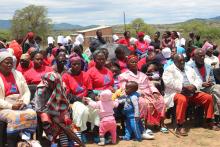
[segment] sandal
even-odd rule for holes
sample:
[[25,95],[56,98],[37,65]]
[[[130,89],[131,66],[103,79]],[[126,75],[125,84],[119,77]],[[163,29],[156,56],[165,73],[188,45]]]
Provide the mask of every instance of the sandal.
[[185,129],[186,128],[179,127],[181,128],[176,128],[175,131],[176,134],[182,136],[188,136],[188,134]]
[[165,127],[161,127],[160,131],[163,133],[169,133],[169,130]]
[[208,125],[207,123],[208,129],[215,131],[220,131],[220,129],[216,124],[212,123],[208,123]]

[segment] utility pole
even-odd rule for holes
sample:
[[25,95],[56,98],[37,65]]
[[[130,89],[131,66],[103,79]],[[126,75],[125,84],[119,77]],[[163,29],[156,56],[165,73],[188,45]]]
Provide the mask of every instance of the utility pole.
[[123,12],[124,16],[124,29],[126,32],[126,23],[125,12]]

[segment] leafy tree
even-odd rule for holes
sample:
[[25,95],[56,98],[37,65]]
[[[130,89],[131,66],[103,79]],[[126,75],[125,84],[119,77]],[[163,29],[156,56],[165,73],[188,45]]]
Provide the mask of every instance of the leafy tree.
[[131,32],[132,36],[136,36],[136,33],[141,31],[148,35],[152,35],[155,31],[155,30],[156,29],[151,26],[145,23],[143,19],[139,18],[135,19],[131,22],[131,23],[127,25],[127,30],[129,30]]
[[20,10],[16,10],[12,20],[12,26],[11,30],[14,37],[12,37],[17,39],[23,37],[26,33],[30,31],[34,32],[38,35],[42,37],[44,41],[44,39],[50,31],[52,27],[51,23],[51,19],[47,18],[47,10],[44,6],[40,6],[30,5]]
[[10,39],[10,31],[8,30],[0,29],[0,40],[5,40],[3,39],[8,40]]
[[178,29],[183,31],[185,37],[188,37],[189,32],[194,32],[195,34],[199,34],[203,40],[204,39],[214,41],[220,39],[220,28],[218,27],[213,26],[209,25],[210,24],[204,21],[196,20],[193,21],[189,21],[184,23],[180,25],[179,25]]

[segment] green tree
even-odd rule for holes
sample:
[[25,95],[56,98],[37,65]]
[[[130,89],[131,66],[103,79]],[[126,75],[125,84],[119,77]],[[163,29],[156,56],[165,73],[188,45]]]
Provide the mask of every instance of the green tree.
[[51,22],[52,22],[51,19],[47,18],[47,10],[44,6],[40,6],[30,5],[20,10],[16,10],[12,20],[12,27],[11,29],[13,38],[17,38],[16,39],[23,37],[27,32],[31,31],[42,37],[43,39],[44,40],[51,30],[52,27]]
[[127,29],[131,32],[132,36],[136,36],[136,33],[141,31],[148,35],[153,35],[151,34],[155,33],[155,28],[154,28],[150,25],[144,22],[144,20],[140,18],[136,18],[138,19],[134,19],[131,23],[127,25]]
[[193,21],[189,21],[182,24],[178,27],[178,29],[182,29],[184,33],[184,36],[188,37],[189,32],[194,32],[195,34],[199,34],[202,38],[203,39],[213,40],[217,40],[220,39],[220,31],[219,27],[212,26],[208,23],[204,21],[195,20]]

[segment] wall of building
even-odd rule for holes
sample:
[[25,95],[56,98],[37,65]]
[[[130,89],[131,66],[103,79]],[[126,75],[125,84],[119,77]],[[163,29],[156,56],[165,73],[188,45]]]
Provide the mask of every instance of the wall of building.
[[[82,33],[82,34],[84,37],[84,45],[85,47],[89,47],[90,41],[91,43],[92,38],[96,37],[96,31],[98,30],[92,30],[94,31],[90,31]],[[106,41],[107,42],[112,43],[113,41],[112,37],[113,33],[112,27],[110,27],[106,28],[100,29],[102,32],[103,37]]]

